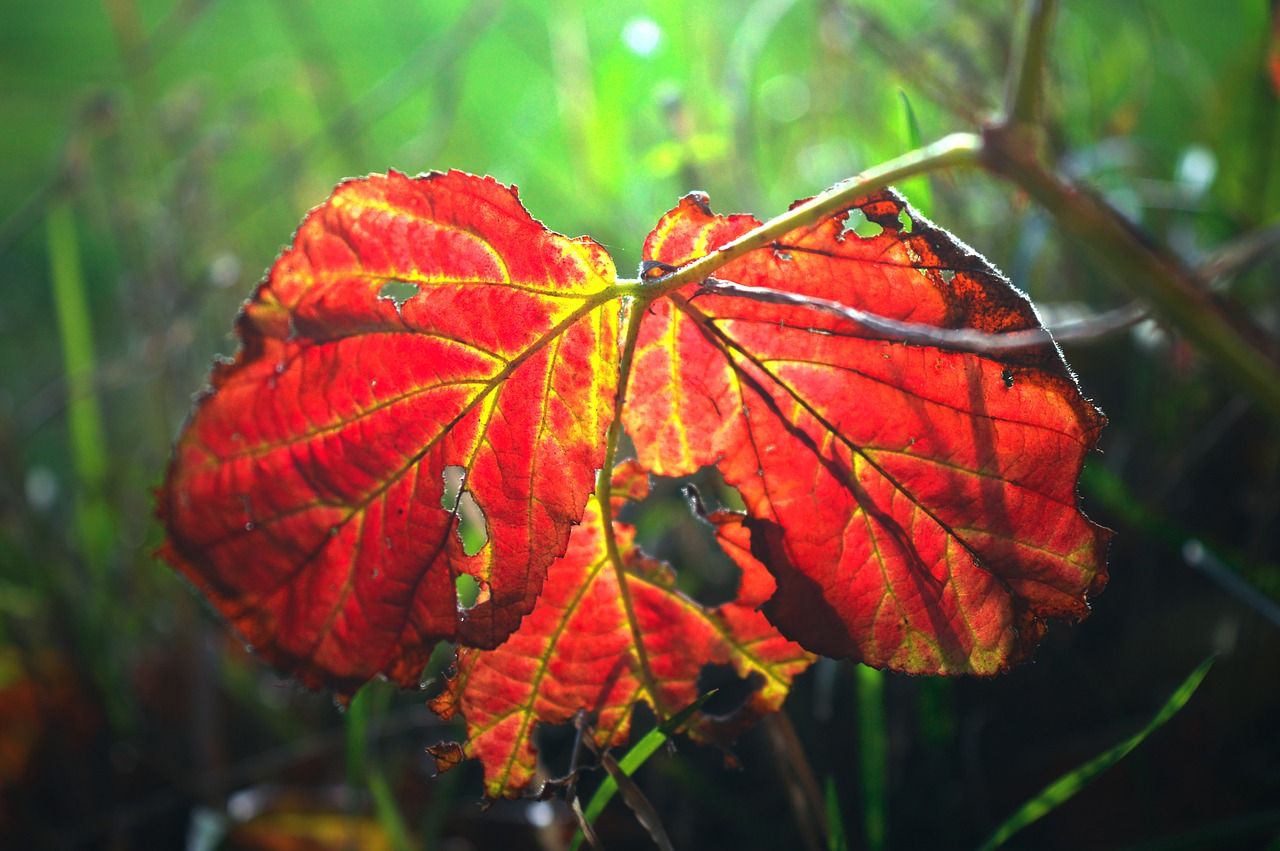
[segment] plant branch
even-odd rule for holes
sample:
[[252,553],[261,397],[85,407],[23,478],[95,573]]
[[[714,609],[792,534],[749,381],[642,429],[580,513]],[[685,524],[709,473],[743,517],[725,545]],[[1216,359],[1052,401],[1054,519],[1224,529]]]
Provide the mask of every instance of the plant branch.
[[1025,26],[1010,69],[1004,116],[983,129],[980,162],[987,171],[1011,181],[1041,204],[1114,283],[1151,305],[1154,310],[1220,368],[1274,418],[1280,421],[1280,369],[1276,342],[1245,316],[1232,314],[1178,258],[1131,223],[1101,197],[1052,173],[1038,154],[1041,135],[1039,116],[1048,38],[1057,0],[1026,0]]
[[[1036,122],[1042,88],[1048,36],[1057,0],[1028,0],[1025,34],[1011,69],[1004,117],[983,128],[981,135],[954,134],[867,171],[816,196],[704,256],[660,277],[615,283],[614,294],[658,298],[690,283],[704,282],[725,265],[797,229],[813,225],[894,182],[926,172],[975,165],[1008,180],[1036,199],[1114,282],[1143,301],[1215,363],[1274,418],[1280,421],[1280,372],[1276,342],[1246,318],[1228,311],[1181,261],[1129,222],[1102,198],[1053,174],[1037,154],[1039,130]],[[1039,342],[1031,339],[1005,339],[992,346],[989,341],[967,340],[948,341],[951,345],[983,352],[983,345],[998,350]],[[853,320],[871,329],[874,318],[862,315]],[[885,328],[879,333],[898,334],[914,330]]]
[[1235,382],[1276,419],[1280,421],[1280,373],[1275,360],[1275,345],[1263,332],[1227,310],[1178,259],[1129,222],[1100,196],[1053,175],[1026,147],[1020,134],[1010,132],[1007,126],[988,127],[983,137],[982,165],[992,173],[1008,179],[1040,203],[1113,282],[1144,301],[1222,369],[1228,378]]

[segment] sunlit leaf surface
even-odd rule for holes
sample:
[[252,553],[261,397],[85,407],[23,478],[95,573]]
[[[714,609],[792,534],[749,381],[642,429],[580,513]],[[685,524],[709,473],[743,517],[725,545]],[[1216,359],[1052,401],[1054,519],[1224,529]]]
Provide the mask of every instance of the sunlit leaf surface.
[[[497,646],[534,605],[548,563],[562,551],[592,489],[616,392],[618,309],[605,291],[614,281],[613,263],[595,242],[552,234],[527,214],[513,191],[490,180],[453,172],[412,179],[396,173],[346,182],[308,217],[238,319],[242,349],[231,362],[218,365],[180,440],[158,504],[170,535],[163,554],[198,587],[265,660],[308,685],[349,693],[380,672],[405,685],[415,684],[436,641],[455,638],[480,646]],[[456,531],[458,493],[445,493],[449,469],[483,514],[488,542],[475,554],[467,554]],[[483,599],[460,619],[454,579],[463,573],[480,580]]]
[[[763,610],[782,632],[812,651],[915,673],[993,673],[1027,656],[1043,632],[1045,618],[1082,618],[1087,598],[1106,582],[1102,559],[1107,533],[1080,514],[1075,487],[1084,456],[1094,446],[1103,418],[1083,397],[1052,344],[995,357],[897,342],[828,312],[706,292],[694,284],[654,304],[645,315],[623,416],[644,464],[658,475],[682,475],[714,463],[747,502],[752,551],[776,577],[779,588]],[[1039,327],[1032,305],[979,256],[913,212],[893,193],[882,193],[859,207],[877,235],[862,237],[846,227],[848,213],[793,232],[715,273],[727,281],[834,301],[891,319],[948,329],[970,328],[991,334]],[[715,217],[702,196],[692,195],[663,218],[646,243],[645,260],[677,266],[703,255],[758,225],[750,216]]]
[[[601,513],[593,500],[564,557],[552,563],[541,599],[516,633],[496,650],[461,649],[455,674],[433,707],[447,718],[459,710],[466,719],[469,738],[463,750],[484,763],[486,792],[495,797],[520,793],[533,779],[537,758],[531,737],[537,725],[563,723],[584,712],[600,747],[626,743],[634,704],[647,703],[659,717],[668,717],[697,698],[699,673],[708,664],[732,665],[742,677],[754,676],[760,684],[736,714],[727,718],[698,717],[695,734],[725,744],[764,713],[779,709],[793,680],[814,658],[778,633],[755,608],[768,595],[772,581],[764,568],[748,556],[737,558],[744,571],[738,599],[709,610],[677,591],[671,568],[644,556],[633,546],[633,528],[615,521],[613,528],[619,559],[611,560]],[[614,476],[620,491],[642,497],[635,466],[628,463]],[[736,516],[716,515],[713,519],[735,536]],[[455,751],[446,749],[440,767],[451,767]]]

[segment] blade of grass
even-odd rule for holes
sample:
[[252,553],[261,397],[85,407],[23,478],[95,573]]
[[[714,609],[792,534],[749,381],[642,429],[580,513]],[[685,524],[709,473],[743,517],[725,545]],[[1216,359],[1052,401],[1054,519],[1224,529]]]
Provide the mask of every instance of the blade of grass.
[[373,800],[375,813],[378,821],[390,840],[391,848],[397,851],[413,851],[417,847],[410,837],[408,828],[384,773],[378,768],[370,768],[366,776],[366,782]]
[[352,789],[364,787],[369,791],[378,823],[387,836],[394,851],[414,851],[415,845],[410,836],[409,830],[381,767],[369,758],[368,749],[370,718],[374,711],[385,712],[392,693],[371,684],[355,694],[345,712],[346,751],[348,782]]
[[73,212],[69,202],[62,200],[52,205],[47,216],[47,234],[52,292],[64,359],[67,393],[67,417],[72,461],[78,484],[76,503],[76,527],[80,545],[91,570],[95,601],[105,603],[106,592],[104,572],[111,545],[111,519],[101,492],[107,476],[107,453],[100,406],[93,379],[96,358]]
[[1059,778],[1026,803],[996,828],[980,847],[980,851],[997,848],[1019,831],[1067,801],[1104,772],[1122,759],[1185,706],[1206,676],[1216,657],[1211,656],[1202,662],[1174,692],[1152,719],[1137,733]]
[[882,851],[886,846],[888,820],[887,815],[887,730],[884,701],[884,674],[879,670],[860,664],[856,669],[857,700],[859,732],[859,758],[864,810],[864,828],[867,848],[871,851]]
[[1265,587],[1258,585],[1258,579],[1274,575],[1275,564],[1252,563],[1239,552],[1227,548],[1211,547],[1181,524],[1172,522],[1145,506],[1141,498],[1134,494],[1120,477],[1102,465],[1087,464],[1081,478],[1081,486],[1090,498],[1099,502],[1123,523],[1173,552],[1178,553],[1189,566],[1203,573],[1242,603],[1280,628],[1280,607],[1266,593],[1275,586]]
[[[714,694],[714,690],[702,695],[694,702],[648,733],[637,742],[617,764],[622,774],[629,777],[693,716],[696,711]],[[595,792],[585,811],[585,822],[591,826],[618,790],[617,781],[610,775]],[[569,851],[578,851],[583,841],[583,833],[578,829],[571,840]]]
[[841,816],[838,796],[833,776],[828,776],[825,789],[825,795],[828,831],[828,851],[850,851],[847,836]]
[[[931,175],[919,175],[907,179],[897,187],[911,203],[915,207],[929,216],[933,213]],[[908,95],[904,89],[899,88],[898,93],[903,115],[903,134],[906,141],[906,148],[910,150],[923,147],[924,139],[919,120]]]
[[71,464],[75,483],[73,521],[76,544],[86,573],[84,587],[75,590],[77,599],[87,599],[86,616],[75,619],[78,641],[97,678],[111,722],[123,730],[135,721],[119,661],[112,653],[113,642],[103,640],[113,632],[112,619],[116,614],[109,570],[115,535],[115,520],[105,492],[108,475],[108,455],[100,401],[95,384],[96,356],[73,208],[69,199],[60,198],[50,205],[45,221],[50,268],[50,282],[64,362],[67,399],[66,412]]

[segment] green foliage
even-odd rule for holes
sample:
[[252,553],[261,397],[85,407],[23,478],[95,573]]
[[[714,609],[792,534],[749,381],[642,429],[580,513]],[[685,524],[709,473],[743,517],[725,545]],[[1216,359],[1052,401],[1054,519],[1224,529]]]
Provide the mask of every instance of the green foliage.
[[1212,667],[1214,659],[1210,657],[1200,664],[1174,692],[1150,721],[1138,732],[1059,778],[1027,802],[998,826],[981,846],[981,851],[989,851],[1002,845],[1018,832],[1068,801],[1086,786],[1129,754],[1150,735],[1166,723],[1186,705]]

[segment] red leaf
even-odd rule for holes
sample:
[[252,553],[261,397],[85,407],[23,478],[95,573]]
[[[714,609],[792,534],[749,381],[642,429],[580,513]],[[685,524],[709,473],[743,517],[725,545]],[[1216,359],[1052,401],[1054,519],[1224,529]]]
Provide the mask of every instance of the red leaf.
[[[342,183],[325,204],[311,212],[238,319],[241,349],[233,361],[219,364],[178,443],[158,509],[169,533],[162,553],[201,590],[262,657],[308,686],[329,686],[347,695],[379,672],[404,685],[415,684],[434,644],[442,638],[496,647],[533,606],[549,563],[564,547],[594,484],[616,395],[618,314],[612,261],[596,242],[552,234],[527,214],[511,188],[455,171],[412,179],[395,172]],[[486,519],[488,543],[477,555],[464,554],[454,512],[442,508],[447,467],[455,467]],[[453,579],[466,572],[482,582],[481,602],[460,621]],[[396,281],[419,291],[401,303],[380,294]]]
[[[1042,633],[1044,618],[1082,618],[1087,598],[1106,583],[1102,557],[1108,535],[1077,509],[1075,487],[1085,453],[1094,447],[1103,418],[1080,394],[1056,347],[1048,345],[996,357],[893,342],[833,313],[701,291],[695,283],[653,304],[645,314],[623,415],[642,462],[658,475],[684,475],[713,462],[747,502],[752,551],[776,576],[778,588],[763,610],[785,635],[814,651],[915,673],[993,673],[1027,656]],[[716,275],[732,282],[826,299],[903,322],[995,333],[1040,327],[1030,303],[976,254],[884,192],[858,205],[884,232],[865,239],[843,229],[847,213],[799,230],[722,268]],[[663,218],[646,243],[644,259],[676,267],[713,250],[758,225],[750,216],[714,217],[701,196],[690,196]]]
[[[912,333],[893,340],[892,327],[957,330],[978,336],[1040,328],[1031,304],[979,257],[885,191],[856,205],[884,232],[866,239],[846,230],[847,212],[805,227],[721,267],[717,282],[670,291],[615,283],[612,263],[598,244],[551,234],[496,182],[454,172],[412,179],[394,173],[345,183],[308,218],[240,316],[241,352],[216,370],[178,444],[158,508],[169,535],[162,551],[269,662],[307,684],[351,692],[376,673],[412,685],[438,639],[461,642],[460,674],[439,707],[461,707],[474,731],[467,750],[484,758],[494,795],[525,785],[534,764],[528,737],[536,723],[567,720],[579,707],[598,713],[601,744],[620,741],[637,699],[665,714],[692,701],[702,665],[727,661],[766,677],[739,721],[776,707],[807,656],[769,627],[812,650],[918,673],[996,672],[1029,655],[1048,617],[1080,618],[1106,578],[1101,560],[1108,534],[1078,512],[1074,483],[1102,424],[1051,343],[992,356],[964,349],[963,335]],[[641,457],[615,471],[612,508],[647,491],[648,472],[677,476],[714,463],[744,497],[746,516],[712,515],[718,538],[745,571],[740,600],[708,613],[671,590],[670,571],[631,548],[630,530],[592,508],[547,592],[538,600],[548,566],[564,550],[605,457],[616,401],[619,307],[624,294],[637,297],[628,332],[640,331],[622,417]],[[716,217],[692,195],[661,221],[646,243],[645,259],[663,270],[703,257],[758,225],[750,216]],[[463,512],[484,524],[485,545],[469,555],[457,532]],[[476,608],[459,613],[454,580],[466,573],[481,583]],[[394,283],[413,294],[402,303],[386,296]]]
[[[467,721],[466,755],[483,760],[486,791],[492,797],[516,795],[531,783],[537,761],[531,738],[536,725],[568,722],[581,710],[592,714],[595,741],[601,747],[623,744],[628,738],[632,705],[645,702],[663,717],[695,701],[698,675],[706,664],[732,664],[741,676],[759,675],[762,684],[734,717],[722,719],[702,718],[696,730],[699,737],[725,743],[764,713],[779,709],[794,676],[810,664],[813,657],[779,635],[755,609],[757,601],[743,598],[708,611],[676,590],[671,569],[642,555],[632,544],[633,528],[614,522],[618,558],[611,558],[599,507],[593,500],[565,555],[551,566],[544,592],[535,609],[506,643],[494,651],[460,649],[456,673],[445,692],[431,704],[444,718],[460,711]],[[615,487],[641,497],[635,466],[626,462],[615,471]],[[769,575],[746,555],[743,591],[758,593]],[[732,516],[714,515],[713,520],[731,528],[736,521]],[[456,752],[440,749],[446,769]]]

